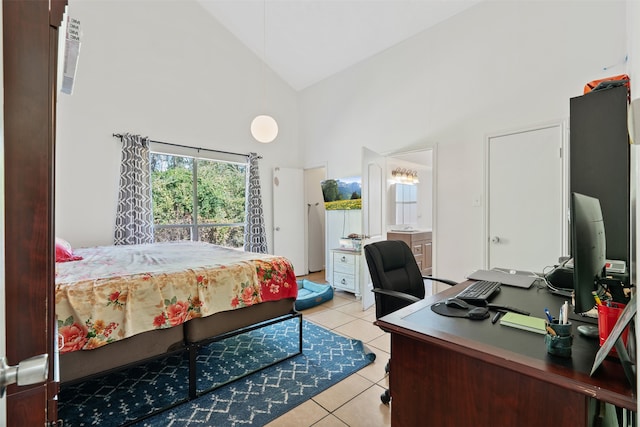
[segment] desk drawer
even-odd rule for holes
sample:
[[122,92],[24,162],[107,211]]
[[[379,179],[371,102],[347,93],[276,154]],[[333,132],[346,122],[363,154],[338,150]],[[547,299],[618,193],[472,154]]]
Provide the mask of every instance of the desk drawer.
[[333,268],[334,272],[355,275],[356,260],[355,255],[340,253],[333,253]]
[[355,276],[351,275],[343,274],[336,272],[334,272],[333,279],[334,279],[333,283],[334,287],[345,290],[354,291],[356,290],[355,281]]

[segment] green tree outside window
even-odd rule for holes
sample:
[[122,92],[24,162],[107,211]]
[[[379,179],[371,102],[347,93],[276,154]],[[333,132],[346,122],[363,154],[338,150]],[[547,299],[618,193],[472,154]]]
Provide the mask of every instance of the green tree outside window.
[[152,153],[150,159],[152,175],[152,188],[155,241],[198,240],[225,246],[238,248],[243,246],[245,215],[246,177],[247,165],[199,158]]

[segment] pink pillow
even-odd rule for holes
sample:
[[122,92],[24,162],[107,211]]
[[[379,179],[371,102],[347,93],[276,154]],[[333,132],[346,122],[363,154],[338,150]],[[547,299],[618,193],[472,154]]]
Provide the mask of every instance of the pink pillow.
[[56,262],[64,262],[81,260],[84,259],[80,256],[74,255],[70,243],[60,238],[56,237],[55,242]]

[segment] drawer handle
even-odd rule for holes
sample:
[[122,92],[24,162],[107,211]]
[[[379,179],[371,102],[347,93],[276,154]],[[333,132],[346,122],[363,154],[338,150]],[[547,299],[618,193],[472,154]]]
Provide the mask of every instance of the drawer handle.
[[346,284],[346,280],[344,278],[341,280],[341,284]]
[[342,256],[341,259],[342,262],[346,262],[346,257],[344,256]]

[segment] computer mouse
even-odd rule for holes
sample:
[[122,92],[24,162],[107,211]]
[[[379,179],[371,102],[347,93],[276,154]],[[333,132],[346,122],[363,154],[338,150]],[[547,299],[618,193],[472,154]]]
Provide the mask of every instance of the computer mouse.
[[468,309],[469,307],[468,303],[460,299],[456,298],[450,298],[445,301],[446,306],[459,309]]
[[484,307],[475,307],[468,312],[468,318],[474,320],[481,320],[485,319],[489,317],[489,312],[488,308]]
[[599,330],[597,326],[593,325],[578,325],[577,330],[581,335],[586,337],[589,338],[599,338]]

